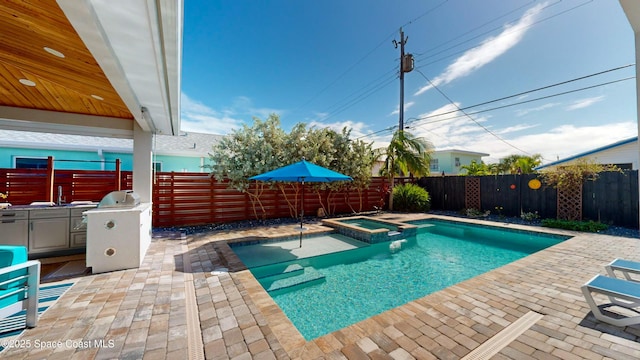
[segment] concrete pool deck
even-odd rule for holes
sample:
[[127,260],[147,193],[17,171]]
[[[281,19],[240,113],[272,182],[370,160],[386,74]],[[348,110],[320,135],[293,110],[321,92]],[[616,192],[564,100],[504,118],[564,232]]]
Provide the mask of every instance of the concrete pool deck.
[[[226,241],[295,235],[290,226],[285,226],[184,236],[168,233],[155,235],[141,268],[82,277],[57,303],[45,312],[36,328],[26,330],[19,340],[32,345],[8,349],[0,353],[0,357],[43,359],[189,359],[461,359],[533,310],[542,317],[500,349],[493,359],[640,359],[640,325],[620,328],[601,323],[593,317],[580,291],[580,286],[596,274],[605,274],[604,265],[617,257],[640,261],[640,239],[546,230],[575,236],[569,240],[464,282],[416,300],[320,338],[306,342],[231,250]],[[424,218],[425,215],[385,214],[394,220]],[[114,346],[76,346],[93,340],[101,340]],[[307,224],[310,233],[328,231],[322,225]],[[494,223],[499,227],[542,230],[538,228]],[[222,267],[228,268],[229,272],[211,272]],[[50,347],[34,347],[47,341]],[[489,225],[487,220],[470,221]]]

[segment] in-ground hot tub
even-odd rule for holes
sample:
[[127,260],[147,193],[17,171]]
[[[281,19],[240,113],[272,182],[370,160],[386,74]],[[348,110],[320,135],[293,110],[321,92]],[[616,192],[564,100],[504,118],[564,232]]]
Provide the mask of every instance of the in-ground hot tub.
[[408,238],[416,235],[416,231],[417,227],[415,225],[363,216],[356,216],[344,218],[323,220],[323,225],[329,226],[335,229],[340,234],[354,238],[358,240],[373,244],[382,242],[399,240]]

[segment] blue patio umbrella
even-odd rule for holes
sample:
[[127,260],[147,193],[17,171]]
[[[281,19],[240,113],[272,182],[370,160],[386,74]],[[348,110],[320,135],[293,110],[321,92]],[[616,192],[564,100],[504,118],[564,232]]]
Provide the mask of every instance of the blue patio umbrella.
[[302,187],[300,226],[300,248],[302,244],[302,236],[304,212],[304,186],[305,182],[325,182],[350,181],[353,179],[348,176],[323,167],[309,162],[307,162],[304,158],[300,161],[289,165],[258,175],[249,178],[249,180],[265,181],[294,182],[301,183]]

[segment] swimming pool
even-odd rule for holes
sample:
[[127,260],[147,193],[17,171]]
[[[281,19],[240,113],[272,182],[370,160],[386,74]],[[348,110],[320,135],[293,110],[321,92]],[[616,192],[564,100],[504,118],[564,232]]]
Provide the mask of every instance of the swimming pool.
[[254,275],[300,332],[306,340],[310,340],[350,325],[367,318],[509,263],[567,239],[567,237],[540,234],[532,232],[520,232],[441,221],[428,220],[415,223],[418,227],[417,236],[399,241],[375,244],[331,254],[253,267],[245,262]]

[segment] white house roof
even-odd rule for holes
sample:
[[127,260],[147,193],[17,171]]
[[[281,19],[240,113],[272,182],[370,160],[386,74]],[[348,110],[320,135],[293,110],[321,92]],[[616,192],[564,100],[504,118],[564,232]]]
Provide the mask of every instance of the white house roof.
[[434,153],[455,153],[482,157],[484,156],[488,156],[491,154],[478,152],[456,149],[442,149],[440,150],[435,150]]
[[[51,134],[36,132],[5,130],[0,130],[0,147],[11,147],[56,150],[89,151],[97,151],[97,150],[128,153],[133,151],[133,139],[128,139],[65,134]],[[208,155],[214,145],[220,141],[222,135],[188,132],[181,132],[179,136],[161,135],[155,135],[154,146],[155,153],[162,155],[193,156],[199,157]]]
[[604,151],[620,147],[631,143],[638,142],[638,136],[631,138],[623,140],[601,147],[597,148],[584,152],[562,159],[546,164],[540,166],[536,168],[536,170],[545,169],[543,168],[551,167],[570,162],[577,159],[586,157],[600,153]]

